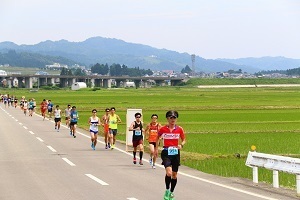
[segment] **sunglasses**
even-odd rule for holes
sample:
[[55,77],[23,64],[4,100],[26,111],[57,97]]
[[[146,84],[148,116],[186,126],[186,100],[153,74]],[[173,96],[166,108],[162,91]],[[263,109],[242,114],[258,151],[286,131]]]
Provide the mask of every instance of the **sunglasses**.
[[176,119],[178,117],[174,116],[169,116],[170,119]]

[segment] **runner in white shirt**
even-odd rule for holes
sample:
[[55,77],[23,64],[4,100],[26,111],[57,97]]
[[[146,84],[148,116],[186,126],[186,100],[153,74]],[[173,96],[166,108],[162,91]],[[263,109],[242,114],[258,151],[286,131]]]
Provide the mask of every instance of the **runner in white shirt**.
[[88,122],[90,126],[90,132],[92,144],[91,145],[91,146],[94,151],[97,143],[98,127],[100,124],[101,126],[100,118],[97,117],[97,111],[98,110],[94,109],[92,111],[92,116],[90,117]]
[[59,132],[61,120],[61,110],[59,109],[59,105],[56,105],[56,109],[54,110],[54,114],[55,120],[54,118],[55,124],[55,130],[56,128],[58,133]]

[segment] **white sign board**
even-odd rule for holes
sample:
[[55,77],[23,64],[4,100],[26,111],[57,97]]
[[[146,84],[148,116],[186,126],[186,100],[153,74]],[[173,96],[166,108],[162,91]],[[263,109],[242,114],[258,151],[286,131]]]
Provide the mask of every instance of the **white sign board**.
[[[129,128],[132,122],[135,121],[135,113],[139,113],[143,114],[142,113],[142,109],[127,109],[126,120],[126,151],[128,150],[127,148],[128,146],[132,146],[132,138],[133,132],[128,130],[130,129]],[[142,122],[143,120],[143,115],[142,115],[141,120]]]

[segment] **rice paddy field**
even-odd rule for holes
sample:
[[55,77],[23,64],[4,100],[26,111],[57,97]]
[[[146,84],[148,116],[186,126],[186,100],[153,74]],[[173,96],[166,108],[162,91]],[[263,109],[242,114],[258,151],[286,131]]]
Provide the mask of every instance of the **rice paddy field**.
[[[296,157],[300,157],[300,109],[300,87],[234,88],[225,88],[201,89],[194,87],[153,87],[155,88],[123,89],[102,89],[94,91],[90,89],[72,91],[68,89],[54,90],[40,90],[34,93],[24,89],[0,89],[0,93],[10,94],[18,97],[35,98],[38,104],[44,99],[50,99],[63,110],[67,104],[76,105],[80,115],[79,126],[86,129],[88,126],[87,121],[93,108],[98,109],[98,116],[104,114],[105,107],[116,107],[116,113],[121,117],[122,122],[119,126],[119,132],[117,139],[125,141],[126,111],[130,108],[141,108],[143,112],[143,119],[144,123],[150,122],[150,116],[154,113],[159,114],[159,121],[164,125],[166,111],[173,109],[179,112],[178,124],[184,128],[187,136],[187,142],[182,153],[182,164],[207,173],[228,177],[238,177],[252,179],[252,169],[244,165],[251,145],[255,145],[258,152]],[[296,181],[295,175],[280,173],[280,185],[295,189]],[[272,183],[272,171],[259,169],[259,181]]]

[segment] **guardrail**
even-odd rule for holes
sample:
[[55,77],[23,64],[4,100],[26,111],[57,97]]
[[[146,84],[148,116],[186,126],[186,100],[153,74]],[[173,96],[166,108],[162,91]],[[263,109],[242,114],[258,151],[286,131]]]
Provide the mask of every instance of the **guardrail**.
[[254,183],[258,183],[258,167],[267,168],[265,169],[273,170],[273,187],[278,188],[279,188],[279,177],[278,173],[279,171],[287,173],[296,175],[296,179],[297,195],[300,195],[300,159],[296,158],[281,156],[269,154],[254,152],[249,151],[247,159],[245,165],[250,167],[253,168],[253,181]]

